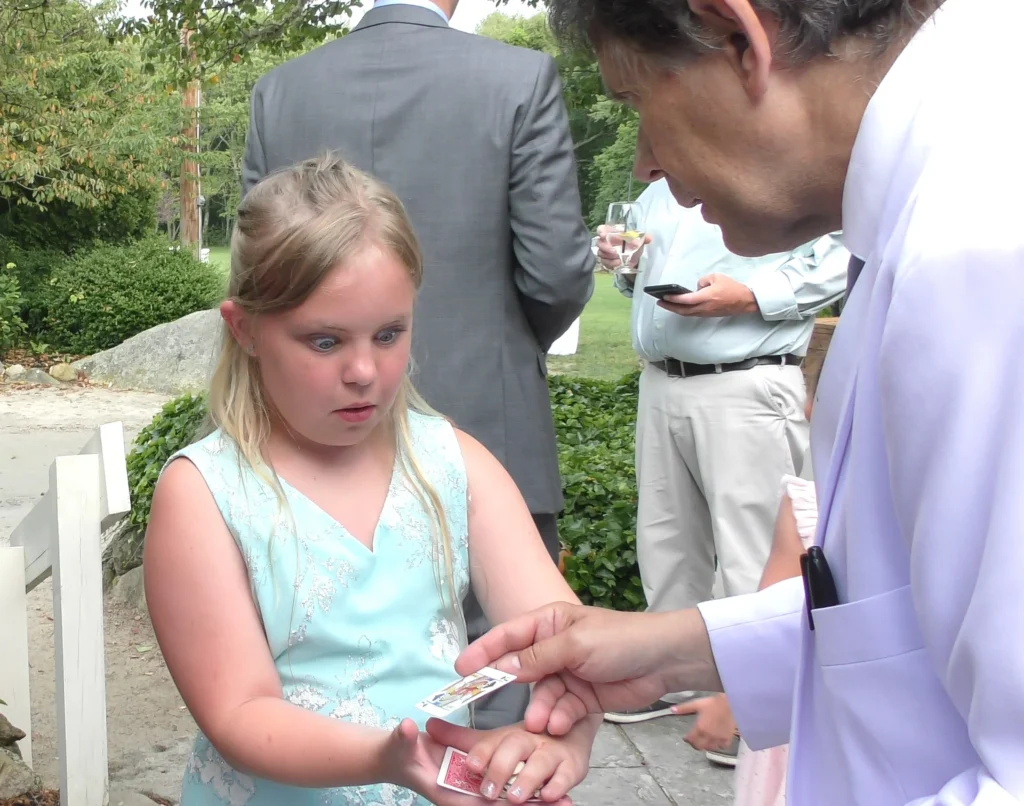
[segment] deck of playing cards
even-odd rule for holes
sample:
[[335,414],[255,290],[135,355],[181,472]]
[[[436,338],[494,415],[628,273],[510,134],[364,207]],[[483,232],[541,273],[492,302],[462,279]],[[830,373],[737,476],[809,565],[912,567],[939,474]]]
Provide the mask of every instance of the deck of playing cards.
[[[478,797],[482,797],[480,790],[484,778],[469,769],[467,762],[467,754],[454,748],[447,747],[437,780],[437,784],[443,788]],[[513,775],[504,787],[500,797],[505,798],[510,788],[514,785],[517,776],[526,764],[520,762]],[[536,792],[527,802],[535,802],[540,801],[540,793]]]
[[436,692],[418,703],[417,708],[434,717],[444,718],[470,703],[499,689],[516,680],[515,676],[486,666],[479,671],[454,682]]

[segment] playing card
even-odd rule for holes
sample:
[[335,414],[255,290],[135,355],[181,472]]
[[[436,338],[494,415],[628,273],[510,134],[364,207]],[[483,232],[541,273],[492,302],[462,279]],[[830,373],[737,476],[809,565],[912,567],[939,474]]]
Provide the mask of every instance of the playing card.
[[[472,772],[469,768],[467,762],[467,754],[454,748],[448,747],[441,765],[436,783],[443,788],[478,797],[482,797],[480,790],[483,780],[482,776]],[[526,764],[520,762],[516,769],[516,773],[504,788],[501,797],[504,798],[514,783],[515,779]],[[528,802],[533,802],[541,800],[538,791]]]
[[445,718],[455,711],[484,696],[493,692],[514,681],[515,676],[486,666],[479,671],[454,682],[434,693],[417,704],[417,708],[434,717]]
[[480,787],[483,781],[482,777],[470,771],[468,767],[466,754],[454,748],[448,747],[441,765],[437,781],[438,785],[451,790],[480,797]]

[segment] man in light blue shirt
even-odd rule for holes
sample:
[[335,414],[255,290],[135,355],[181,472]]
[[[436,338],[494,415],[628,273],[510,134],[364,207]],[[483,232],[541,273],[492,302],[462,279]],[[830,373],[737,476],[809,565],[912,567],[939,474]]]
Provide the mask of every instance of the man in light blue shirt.
[[[769,553],[783,475],[803,472],[808,439],[802,364],[818,312],[844,295],[849,254],[836,237],[825,236],[788,253],[755,258],[738,257],[725,247],[719,227],[704,220],[700,209],[681,207],[661,178],[640,195],[644,231],[651,237],[633,273],[617,273],[614,284],[632,300],[631,330],[634,349],[645,362],[640,384],[636,439],[636,469],[638,488],[637,550],[641,574],[650,611],[684,610],[712,598],[716,556],[726,596],[755,592]],[[672,702],[660,701],[638,711],[607,714],[610,721],[635,722],[668,714]],[[695,292],[660,300],[641,291],[644,286],[675,283]],[[601,262],[611,269],[620,265],[618,254],[602,229],[598,243]],[[728,762],[728,754],[716,754],[715,759]]]

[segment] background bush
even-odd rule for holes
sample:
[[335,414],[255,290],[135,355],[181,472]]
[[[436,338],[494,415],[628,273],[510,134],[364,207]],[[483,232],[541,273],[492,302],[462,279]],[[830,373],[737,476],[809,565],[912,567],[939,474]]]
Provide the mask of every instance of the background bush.
[[14,272],[16,264],[0,262],[0,351],[8,349],[20,341],[24,330],[24,325],[20,317],[21,309],[24,301],[20,288],[18,279]]
[[224,281],[214,268],[197,260],[185,251],[170,251],[166,240],[156,236],[121,246],[103,246],[78,254],[54,266],[48,280],[38,288],[37,303],[46,313],[32,330],[32,338],[46,343],[56,350],[76,354],[91,354],[117,345],[140,332],[197,311],[211,308],[221,300],[224,290]]
[[[636,560],[635,537],[637,500],[633,451],[639,373],[633,373],[617,383],[552,375],[549,382],[559,444],[560,465],[566,502],[559,524],[560,539],[569,553],[565,563],[567,580],[584,603],[624,610],[641,610],[646,605]],[[173,453],[193,442],[206,417],[205,398],[187,395],[168,403],[152,423],[140,432],[128,457],[128,474],[133,506],[127,531],[120,537],[107,561],[108,571],[120,575],[141,563],[143,538],[148,523],[153,490],[161,469]]]
[[30,335],[40,329],[46,313],[45,304],[41,298],[41,290],[45,285],[54,269],[68,259],[67,255],[59,251],[46,249],[24,249],[10,241],[0,238],[0,265],[14,264],[14,276],[18,279],[23,300],[20,315]]
[[637,496],[634,459],[634,441],[639,375],[637,371],[616,382],[558,376],[549,379],[558,442],[565,508],[559,520],[560,539],[568,554],[565,560],[566,580],[584,603],[621,610],[643,610],[646,604],[636,559],[636,518]]
[[187,394],[167,403],[148,426],[140,430],[126,459],[132,509],[127,519],[127,529],[112,543],[110,553],[105,562],[108,575],[121,575],[142,563],[143,538],[149,520],[153,493],[162,468],[174,453],[192,443],[206,419],[207,409],[205,396]]
[[116,196],[108,202],[89,207],[76,205],[62,200],[49,201],[43,211],[30,204],[17,203],[17,198],[8,201],[0,212],[0,236],[26,250],[50,250],[69,254],[96,246],[100,242],[118,244],[140,239],[156,232],[156,194],[153,190],[133,189],[129,192]]

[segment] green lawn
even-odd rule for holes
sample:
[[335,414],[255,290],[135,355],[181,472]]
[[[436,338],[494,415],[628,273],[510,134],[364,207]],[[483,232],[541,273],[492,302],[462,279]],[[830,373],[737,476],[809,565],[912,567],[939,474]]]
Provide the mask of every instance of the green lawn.
[[209,259],[211,264],[218,266],[226,276],[230,267],[230,252],[229,247],[223,246],[218,247],[210,247],[210,254]]
[[[602,379],[616,380],[637,367],[637,360],[632,348],[629,329],[630,302],[613,287],[611,274],[595,274],[595,287],[593,295],[582,316],[578,352],[571,356],[551,356],[548,361],[550,372]],[[226,274],[229,267],[229,251],[227,247],[211,247],[210,262],[220,267]]]
[[601,273],[595,275],[595,290],[581,318],[579,347],[575,356],[549,356],[548,363],[550,372],[594,378],[616,380],[638,367],[638,360],[632,348],[630,332],[630,300],[613,287],[611,274]]

